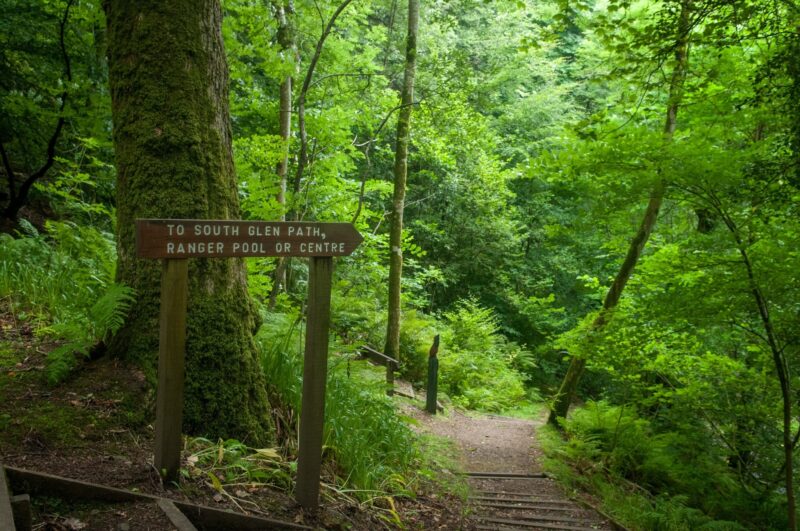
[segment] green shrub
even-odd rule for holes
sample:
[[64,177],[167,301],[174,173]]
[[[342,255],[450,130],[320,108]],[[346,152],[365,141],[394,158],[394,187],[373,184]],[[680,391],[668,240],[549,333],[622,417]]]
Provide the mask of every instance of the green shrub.
[[439,375],[441,388],[458,405],[467,408],[499,412],[519,405],[527,398],[522,378],[518,372],[511,367],[512,355],[516,346],[507,342],[499,332],[497,319],[490,309],[481,308],[474,300],[464,300],[459,303],[454,311],[445,314],[446,326],[442,334]]
[[[442,320],[413,309],[404,310],[401,322],[400,376],[416,384],[422,384],[426,378],[429,352],[434,336],[440,333],[440,391],[450,396],[454,403],[462,407],[496,412],[514,408],[527,399],[521,371],[531,373],[536,364],[531,353],[512,342],[507,341],[499,331],[499,323],[493,311],[482,307],[474,300],[468,299],[458,303],[453,311],[445,314]],[[344,342],[351,345],[367,343],[381,349],[385,334],[385,311],[374,301],[364,300],[341,293],[334,296],[332,317],[333,327]]]
[[37,333],[56,338],[63,343],[48,353],[47,364],[47,378],[53,385],[64,379],[77,365],[76,355],[89,357],[91,348],[101,341],[106,341],[123,326],[126,316],[134,300],[134,290],[120,284],[110,284],[103,295],[85,312],[77,314],[72,318],[41,329]]
[[414,310],[407,310],[402,316],[400,337],[401,363],[400,372],[403,378],[415,383],[422,383],[426,379],[429,353],[434,337],[443,326],[433,317]]

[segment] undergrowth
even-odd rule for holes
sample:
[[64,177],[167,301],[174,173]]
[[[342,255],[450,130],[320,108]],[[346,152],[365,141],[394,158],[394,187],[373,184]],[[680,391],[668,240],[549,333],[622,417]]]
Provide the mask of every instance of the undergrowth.
[[460,302],[452,312],[445,313],[445,326],[442,335],[443,350],[440,356],[440,386],[451,398],[456,405],[470,409],[497,412],[522,406],[527,397],[522,374],[512,366],[522,360],[534,364],[530,353],[504,338],[500,333],[497,318],[491,310],[480,306],[474,301],[469,299]]
[[[588,402],[585,407],[574,410],[569,418],[562,421],[564,430],[563,435],[548,425],[538,431],[546,457],[545,468],[569,487],[586,490],[600,497],[605,511],[628,528],[647,531],[774,529],[784,529],[783,511],[770,493],[761,496],[743,489],[721,456],[711,455],[707,444],[700,442],[701,432],[678,434],[674,432],[659,433],[648,420],[640,417],[634,411],[602,402]],[[688,447],[692,448],[692,456],[685,455]]]
[[[359,378],[348,369],[347,357],[332,355],[329,361],[329,371],[326,399],[324,450],[326,466],[340,492],[365,500],[390,494],[412,496],[422,482],[431,481],[434,477],[429,456],[420,451],[417,437],[397,413],[391,400],[385,393],[383,382]],[[300,411],[302,382],[302,347],[301,322],[295,314],[267,314],[257,337],[260,346],[264,370],[269,376],[268,388],[272,399],[280,411],[277,424],[283,447],[291,453],[296,446],[297,415]]]
[[[492,310],[481,306],[474,299],[464,299],[456,304],[453,310],[438,317],[411,308],[404,310],[401,325],[400,377],[418,385],[424,384],[427,375],[428,357],[434,336],[440,335],[439,360],[439,392],[448,396],[456,406],[480,411],[499,412],[525,406],[529,400],[536,401],[541,398],[525,386],[526,378],[535,371],[537,365],[531,352],[508,340],[502,335],[497,317]],[[376,314],[383,315],[386,311],[349,298],[336,297],[332,319],[337,333],[349,341],[361,341],[381,346],[384,332],[381,321],[374,318]]]
[[40,235],[29,224],[24,235],[14,238],[6,234],[0,234],[0,297],[8,300],[18,318],[33,321],[38,335],[54,341],[58,344],[47,356],[47,378],[52,384],[61,381],[76,367],[79,356],[87,357],[92,347],[117,331],[122,325],[134,298],[133,289],[113,283],[116,260],[113,236],[95,229],[64,222],[47,222],[47,234]]

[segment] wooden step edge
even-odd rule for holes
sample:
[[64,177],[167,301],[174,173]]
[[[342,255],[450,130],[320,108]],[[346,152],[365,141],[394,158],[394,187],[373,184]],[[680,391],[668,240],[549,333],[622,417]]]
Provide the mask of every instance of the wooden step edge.
[[529,474],[496,472],[468,472],[470,471],[461,473],[464,475],[471,478],[482,479],[548,479],[551,477],[546,474],[542,473]]
[[[45,494],[67,499],[96,500],[107,502],[124,502],[157,503],[161,497],[62,477],[13,467],[4,467],[9,484],[14,490],[32,494]],[[196,526],[203,529],[214,530],[236,529],[241,531],[270,529],[295,529],[312,530],[313,528],[289,522],[218,509],[175,500],[169,500]],[[9,527],[2,530],[15,528]]]
[[12,531],[16,529],[14,521],[14,515],[11,502],[11,491],[8,486],[4,469],[0,466],[0,529],[7,529]]
[[485,502],[474,504],[479,507],[484,507],[506,509],[542,511],[570,512],[581,511],[586,511],[578,505],[574,504],[570,506],[555,506],[539,504],[510,504],[502,503]]
[[[542,522],[529,522],[510,519],[494,518],[480,518],[479,520],[483,522],[498,524],[509,526],[516,526],[512,528],[527,528],[550,529],[558,530],[581,531],[597,531],[597,528],[580,526],[564,525],[555,523],[551,524]],[[483,526],[482,529],[498,529],[497,526],[491,527],[487,526]]]
[[513,497],[501,496],[471,496],[467,498],[472,501],[506,502],[536,503],[554,505],[575,506],[577,503],[571,500],[550,498],[538,498],[527,495],[521,495],[515,498]]
[[[598,522],[591,522],[586,518],[577,518],[555,515],[521,515],[516,517],[521,521],[533,523],[540,522],[565,522],[574,524],[591,525]],[[480,515],[478,519],[483,519]]]
[[14,516],[14,522],[16,527],[16,531],[31,531],[33,524],[31,501],[29,494],[23,494],[21,495],[16,495],[11,497],[11,503]]
[[176,506],[171,500],[162,498],[158,500],[157,505],[162,510],[173,525],[180,531],[197,531],[197,529],[187,517]]
[[[568,498],[568,501],[553,499],[547,499],[547,503],[570,504],[577,504],[588,510],[594,511],[600,516],[608,521],[610,527],[617,531],[631,531],[621,524],[603,510],[591,503],[579,497]],[[488,495],[510,497],[515,496],[519,498],[524,498],[528,501],[537,502],[542,502],[546,499],[535,499],[528,494],[504,491],[488,491],[478,490],[474,492],[479,496],[474,496],[469,499],[478,499],[483,496]]]

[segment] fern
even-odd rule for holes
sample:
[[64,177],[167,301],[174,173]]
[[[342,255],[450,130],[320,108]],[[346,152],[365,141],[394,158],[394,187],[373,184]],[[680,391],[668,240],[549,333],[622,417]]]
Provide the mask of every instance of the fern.
[[47,359],[47,379],[52,385],[62,381],[77,365],[79,357],[88,357],[93,346],[101,340],[106,340],[120,329],[135,299],[133,289],[119,284],[111,284],[104,293],[87,312],[52,326],[41,329],[39,333],[64,339],[64,343],[49,353]]

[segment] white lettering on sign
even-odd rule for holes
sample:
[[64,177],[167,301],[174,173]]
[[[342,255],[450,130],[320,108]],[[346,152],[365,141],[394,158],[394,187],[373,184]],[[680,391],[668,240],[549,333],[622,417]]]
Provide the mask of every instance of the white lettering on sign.
[[330,252],[334,253],[339,252],[344,252],[344,243],[326,242],[300,242],[300,253],[315,253]]
[[263,242],[234,242],[232,247],[233,253],[258,254],[266,254],[266,248]]
[[195,220],[175,219],[171,220],[137,220],[137,254],[142,257],[153,258],[229,257],[242,256],[333,256],[349,254],[363,239],[350,224],[299,222],[249,222],[234,220]]
[[[218,242],[210,241],[208,242],[192,242],[184,243],[166,242],[166,253],[169,255],[194,254],[224,254],[225,246],[224,242]],[[236,244],[234,244],[235,249]]]
[[185,234],[185,228],[183,224],[167,224],[168,232],[170,236],[174,234],[181,235]]
[[304,227],[300,226],[288,226],[288,236],[303,236],[307,237],[312,236],[321,236],[321,232],[319,227],[315,226]]
[[270,226],[248,226],[248,236],[263,236],[265,237],[270,236],[280,236],[280,227]]
[[228,224],[221,225],[217,224],[213,225],[209,224],[198,224],[194,226],[194,236],[239,236],[239,226],[235,225],[226,225]]

